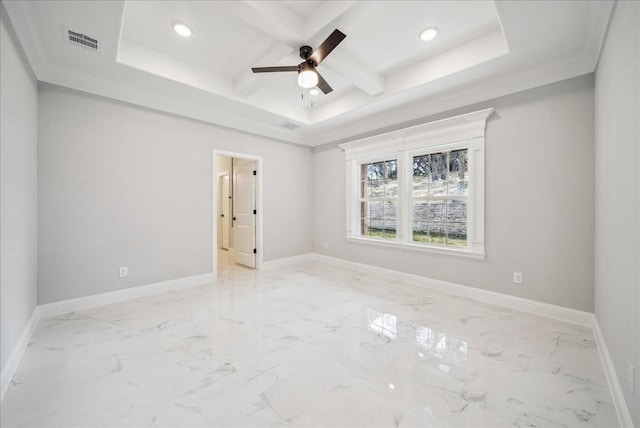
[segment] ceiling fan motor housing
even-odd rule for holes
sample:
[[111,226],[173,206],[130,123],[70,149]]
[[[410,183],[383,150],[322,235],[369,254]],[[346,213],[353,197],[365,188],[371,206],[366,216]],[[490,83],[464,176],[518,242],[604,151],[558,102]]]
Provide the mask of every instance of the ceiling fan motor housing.
[[301,46],[299,51],[300,53],[300,57],[305,60],[306,60],[310,57],[313,52],[313,49],[309,46],[308,46],[304,45],[306,46]]

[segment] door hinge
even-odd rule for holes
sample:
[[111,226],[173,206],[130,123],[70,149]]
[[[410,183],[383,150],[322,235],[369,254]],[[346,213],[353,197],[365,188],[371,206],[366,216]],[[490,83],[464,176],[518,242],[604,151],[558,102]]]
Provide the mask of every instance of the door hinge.
[[254,208],[253,213],[255,216],[257,213],[257,212]]
[[257,254],[257,249],[253,249],[253,253],[256,254]]
[[255,169],[253,172],[254,177],[255,176],[257,175],[257,171]]

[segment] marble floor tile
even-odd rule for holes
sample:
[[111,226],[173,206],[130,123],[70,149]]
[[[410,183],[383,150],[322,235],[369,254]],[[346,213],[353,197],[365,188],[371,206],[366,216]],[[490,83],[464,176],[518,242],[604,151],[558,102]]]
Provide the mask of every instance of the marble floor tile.
[[8,427],[486,427],[615,427],[618,423],[595,340],[590,329],[435,291],[411,284],[314,262],[308,262],[260,272],[222,262],[218,282],[41,320],[2,402],[1,427]]

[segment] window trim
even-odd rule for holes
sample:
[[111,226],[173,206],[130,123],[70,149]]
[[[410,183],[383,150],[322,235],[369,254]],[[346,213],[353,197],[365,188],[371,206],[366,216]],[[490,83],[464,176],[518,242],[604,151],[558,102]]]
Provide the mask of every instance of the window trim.
[[[442,254],[485,259],[484,207],[485,201],[485,146],[486,122],[493,112],[493,108],[486,109],[357,140],[339,145],[345,153],[346,163],[346,240],[353,242]],[[411,164],[414,155],[467,147],[469,163],[469,184],[467,200],[467,246],[463,248],[421,243],[412,242],[410,206],[412,198],[409,192],[412,180],[412,169],[406,166]],[[397,159],[399,180],[398,193],[398,203],[396,239],[367,238],[360,235],[359,189],[360,165],[369,162],[383,160]]]

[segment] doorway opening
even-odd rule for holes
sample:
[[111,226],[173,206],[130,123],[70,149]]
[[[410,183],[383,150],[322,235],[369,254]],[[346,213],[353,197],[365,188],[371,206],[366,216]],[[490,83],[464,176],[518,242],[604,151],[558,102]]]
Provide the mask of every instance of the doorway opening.
[[213,272],[215,279],[223,269],[260,269],[262,264],[262,158],[244,154],[214,150],[212,159],[213,199]]

